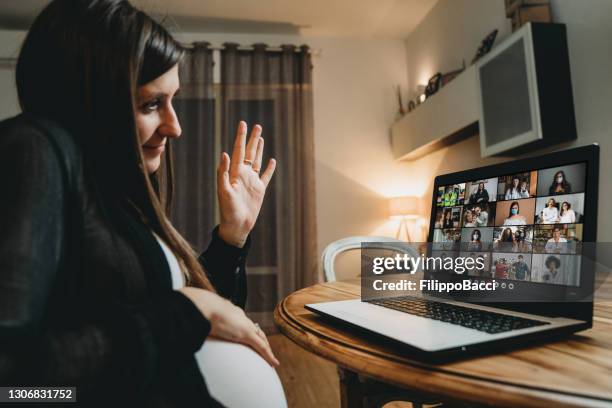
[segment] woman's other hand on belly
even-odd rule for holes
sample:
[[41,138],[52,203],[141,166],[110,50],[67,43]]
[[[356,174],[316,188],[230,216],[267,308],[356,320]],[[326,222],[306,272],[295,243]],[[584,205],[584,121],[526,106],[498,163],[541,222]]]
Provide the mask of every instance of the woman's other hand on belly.
[[184,295],[193,302],[203,315],[211,324],[211,336],[230,341],[247,345],[251,347],[257,352],[272,366],[277,366],[280,364],[272,352],[270,345],[264,332],[253,322],[245,315],[244,310],[236,306],[228,300],[210,291],[192,287],[185,287],[178,290]]

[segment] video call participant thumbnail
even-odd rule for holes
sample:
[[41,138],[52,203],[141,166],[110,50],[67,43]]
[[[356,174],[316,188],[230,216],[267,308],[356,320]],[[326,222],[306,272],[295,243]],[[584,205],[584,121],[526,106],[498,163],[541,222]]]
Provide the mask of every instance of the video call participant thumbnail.
[[461,227],[461,221],[462,217],[463,207],[459,206],[458,207],[454,207],[438,208],[436,212],[436,220],[433,228],[457,228]]
[[[464,274],[472,277],[487,278],[491,278],[491,267],[490,262],[491,258],[488,253],[468,252],[461,252],[460,256],[466,259],[470,259],[474,260],[468,264],[472,267],[470,268],[466,268],[466,272]],[[483,267],[479,267],[480,264]]]
[[516,200],[528,198],[536,196],[537,186],[537,174],[536,170],[531,172],[526,172],[499,177],[498,179],[497,200]]
[[584,193],[560,195],[545,197],[538,197],[536,201],[536,223],[541,224],[555,224],[559,223],[566,224],[581,223],[584,213]]
[[535,228],[534,238],[535,246],[534,251],[541,253],[578,253],[580,250],[580,244],[582,241],[582,224],[557,224],[553,225],[542,225]]
[[574,193],[584,192],[586,177],[586,162],[576,164],[540,170],[538,172],[538,183],[537,196],[554,195],[560,195]]
[[580,267],[581,257],[578,255],[561,255],[539,254],[534,254],[532,261],[532,281],[537,282],[559,285],[572,286],[578,286],[580,277]]
[[492,257],[492,266],[491,271],[494,278],[497,279],[514,280],[527,281],[531,280],[532,256],[530,253],[519,254],[505,253],[494,253]]
[[484,227],[493,226],[496,210],[496,206],[494,202],[486,202],[486,203],[463,205],[463,221],[462,226],[467,228],[474,227]]
[[476,204],[485,203],[496,200],[496,195],[498,179],[496,178],[492,178],[486,179],[466,183],[466,197],[465,204]]
[[534,218],[536,202],[535,197],[530,199],[526,199],[509,201],[498,201],[496,207],[495,226],[508,226],[529,225],[534,223]]
[[504,226],[500,227],[495,227],[493,235],[493,251],[502,252],[532,252],[533,227],[529,226]]
[[483,228],[463,228],[461,234],[461,247],[463,251],[477,251],[477,252],[490,250],[493,236],[493,227],[485,227]]
[[434,250],[447,250],[458,251],[460,247],[461,237],[461,228],[450,228],[446,229],[434,229],[434,241],[432,245]]
[[450,185],[446,186],[442,186],[438,188],[437,197],[437,207],[450,207],[464,204],[465,194],[465,183],[461,183],[459,184]]

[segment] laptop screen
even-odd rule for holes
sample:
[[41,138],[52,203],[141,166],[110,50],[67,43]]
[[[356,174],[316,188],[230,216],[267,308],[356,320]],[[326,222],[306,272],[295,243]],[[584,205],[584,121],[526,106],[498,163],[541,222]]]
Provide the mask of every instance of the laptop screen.
[[[592,276],[585,276],[583,261],[583,241],[594,241],[595,226],[590,224],[596,217],[596,186],[589,201],[589,165],[597,164],[579,158],[588,156],[575,155],[572,163],[566,153],[560,161],[553,155],[543,156],[546,160],[526,159],[437,177],[434,187],[429,238],[431,255],[443,258],[450,257],[472,258],[479,261],[471,263],[472,267],[459,274],[449,271],[445,274],[428,272],[430,278],[449,281],[468,279],[475,281],[495,280],[501,289],[486,295],[489,299],[499,297],[503,302],[554,300],[565,301],[573,296],[577,298],[592,290]],[[478,302],[482,294],[472,292],[462,294],[460,290],[450,296]],[[440,296],[440,292],[432,291],[432,295]],[[591,183],[597,183],[595,174]]]

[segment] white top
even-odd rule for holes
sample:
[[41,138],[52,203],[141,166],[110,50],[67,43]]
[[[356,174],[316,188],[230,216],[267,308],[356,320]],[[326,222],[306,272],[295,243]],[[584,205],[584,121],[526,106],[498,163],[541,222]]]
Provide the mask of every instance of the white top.
[[526,219],[522,216],[518,218],[511,218],[509,217],[505,219],[503,225],[506,226],[526,225]]
[[542,275],[542,281],[545,282],[553,284],[557,284],[566,285],[568,284],[568,277],[565,271],[566,270],[557,270],[555,274],[550,273],[550,271],[545,271]]
[[518,199],[529,198],[529,191],[511,188],[506,191],[505,198],[507,200],[514,200]]
[[545,207],[542,212],[543,219],[543,223],[546,224],[552,224],[558,222],[558,215],[559,213],[557,208],[553,206],[554,207]]
[[183,274],[181,271],[177,258],[171,250],[159,236],[153,231],[153,234],[157,240],[160,246],[163,251],[167,261],[170,269],[172,282],[172,286],[173,290],[181,288],[185,286],[185,279]]
[[559,237],[559,241],[555,241],[554,238],[550,238],[547,242],[545,246],[545,251],[548,253],[557,253],[568,252],[569,246],[567,239],[563,237]]
[[480,215],[477,217],[476,218],[476,226],[478,227],[487,226],[488,220],[488,212],[486,211],[481,211]]
[[565,211],[563,215],[560,216],[560,223],[575,223],[576,218],[575,213],[573,210],[569,209],[570,210]]

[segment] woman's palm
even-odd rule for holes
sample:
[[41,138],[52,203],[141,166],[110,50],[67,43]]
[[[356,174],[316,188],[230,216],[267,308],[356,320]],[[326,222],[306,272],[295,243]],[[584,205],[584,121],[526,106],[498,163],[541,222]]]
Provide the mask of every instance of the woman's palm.
[[253,228],[262,205],[266,189],[275,169],[276,161],[271,158],[265,171],[260,175],[264,143],[264,139],[261,136],[261,126],[257,125],[253,128],[247,145],[246,140],[247,127],[245,122],[240,122],[231,158],[224,152],[221,157],[221,161],[218,168],[218,195],[221,220],[219,232],[222,238],[229,243],[241,247],[252,228]]

